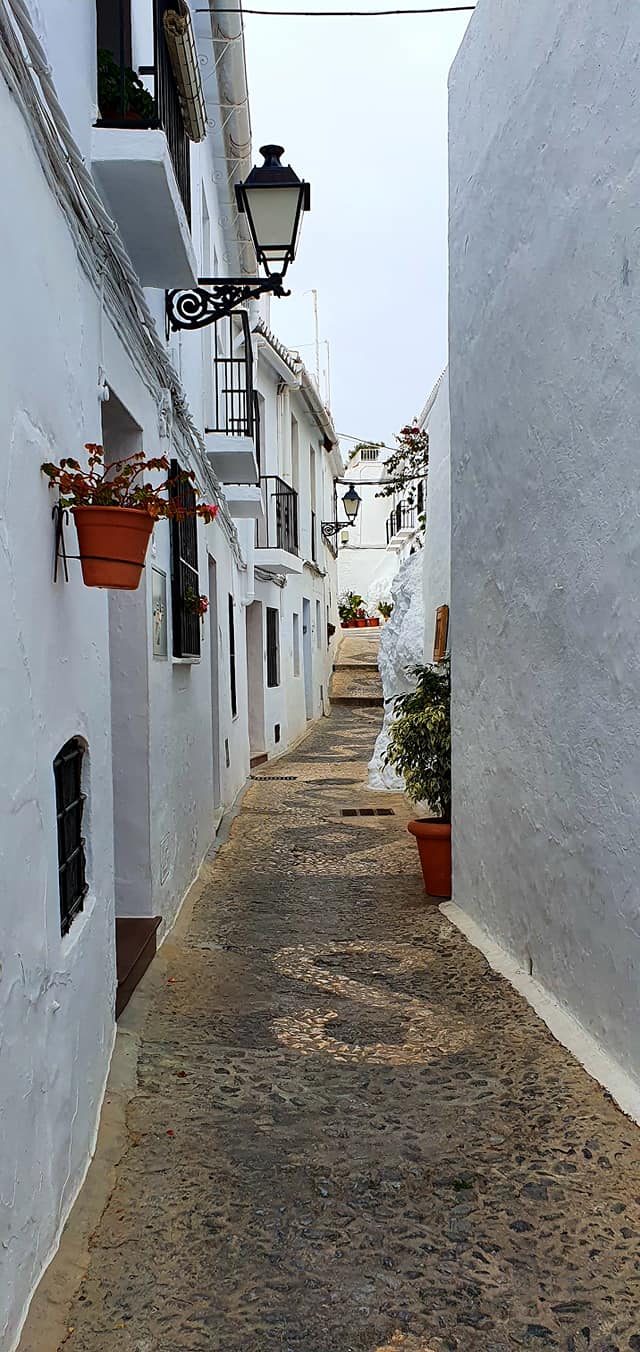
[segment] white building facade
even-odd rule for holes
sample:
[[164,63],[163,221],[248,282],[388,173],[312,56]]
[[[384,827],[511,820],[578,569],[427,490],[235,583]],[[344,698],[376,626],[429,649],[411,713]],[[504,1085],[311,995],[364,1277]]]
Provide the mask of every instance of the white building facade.
[[634,1116],[640,1117],[640,847],[638,840],[640,705],[637,473],[639,315],[637,305],[637,54],[640,43],[640,11],[621,0],[598,6],[583,0],[540,0],[525,9],[502,0],[482,0],[473,17],[450,77],[450,385],[452,466],[453,788],[453,900],[557,1031]]
[[[0,159],[12,202],[0,225],[6,282],[4,319],[0,329],[3,381],[0,397],[0,605],[4,636],[0,708],[4,754],[0,846],[3,864],[0,1080],[0,1350],[14,1348],[31,1294],[57,1243],[93,1150],[114,1037],[119,960],[121,996],[171,926],[220,821],[248,778],[254,742],[264,756],[286,747],[324,708],[331,661],[328,624],[335,621],[335,559],[309,541],[312,486],[303,467],[298,486],[303,555],[296,582],[255,546],[266,499],[260,481],[254,316],[201,331],[166,334],[164,290],[192,286],[199,276],[253,273],[256,265],[233,206],[232,179],[244,177],[252,161],[240,20],[226,3],[194,16],[196,67],[201,73],[207,139],[190,142],[165,46],[163,0],[132,0],[121,7],[125,30],[111,28],[113,5],[86,3],[69,23],[64,0],[22,6],[17,0],[0,0]],[[142,448],[194,473],[204,501],[219,503],[218,517],[185,540],[166,520],[156,523],[138,591],[112,592],[84,587],[78,559],[56,562],[51,494],[40,466],[67,454],[82,459],[86,442],[101,442],[112,460]],[[264,605],[280,611],[285,648],[279,685],[265,692],[265,735],[256,734],[247,655],[256,627],[248,621],[260,588]],[[293,413],[316,458],[317,515],[323,511],[339,461],[330,419],[298,363]],[[108,103],[109,63],[119,58],[122,41],[127,71],[137,71],[156,100],[152,126]],[[65,909],[61,877],[68,867],[65,822],[77,832],[85,863],[74,905]],[[288,696],[296,667],[293,616],[298,615],[301,672],[305,639],[313,649],[301,695]],[[184,568],[210,606],[202,622],[188,610]],[[239,402],[224,395],[229,361],[239,379]],[[64,532],[69,557],[78,552],[71,521]],[[128,970],[123,934],[138,964]],[[267,669],[265,617],[262,658]]]
[[[390,453],[386,448],[362,444],[348,459],[344,475],[345,484],[338,497],[338,506],[349,484],[354,485],[361,499],[361,505],[354,525],[340,534],[338,576],[340,596],[350,591],[361,596],[370,615],[377,616],[379,601],[388,602],[391,597],[391,585],[403,561],[422,546],[423,532],[421,523],[424,511],[424,484],[420,482],[414,495],[408,492],[390,497],[380,495],[387,475],[386,462]],[[342,511],[339,519],[345,519]]]

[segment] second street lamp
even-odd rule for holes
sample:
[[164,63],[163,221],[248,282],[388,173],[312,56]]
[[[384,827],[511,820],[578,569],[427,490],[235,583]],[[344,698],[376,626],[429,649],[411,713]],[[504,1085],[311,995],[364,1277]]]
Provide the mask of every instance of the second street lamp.
[[167,326],[173,330],[202,328],[231,313],[249,300],[266,293],[282,297],[291,294],[283,288],[284,275],[295,256],[304,212],[310,210],[310,186],[299,179],[291,167],[280,164],[283,147],[267,144],[261,148],[264,164],[253,168],[245,181],[236,185],[236,198],[239,211],[245,214],[259,265],[264,267],[267,276],[251,278],[200,278],[198,286],[187,290],[171,290],[166,293]]
[[330,538],[335,535],[341,530],[352,526],[355,522],[361,502],[361,498],[356,489],[354,484],[351,484],[342,501],[346,517],[346,521],[322,522],[322,532],[325,538]]

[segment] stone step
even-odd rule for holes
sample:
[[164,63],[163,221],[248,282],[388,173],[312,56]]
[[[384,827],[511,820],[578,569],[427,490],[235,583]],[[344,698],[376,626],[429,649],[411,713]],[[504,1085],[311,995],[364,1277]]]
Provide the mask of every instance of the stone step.
[[120,1016],[154,957],[156,952],[156,932],[162,921],[162,916],[154,917],[121,917],[116,919],[116,954],[117,976],[116,1019]]
[[378,673],[379,670],[377,662],[368,663],[352,661],[336,662],[333,665],[333,672],[344,671],[352,671],[371,672]]
[[384,707],[384,702],[382,696],[363,694],[351,694],[349,695],[330,696],[332,706],[347,706],[352,707],[356,706],[367,707]]

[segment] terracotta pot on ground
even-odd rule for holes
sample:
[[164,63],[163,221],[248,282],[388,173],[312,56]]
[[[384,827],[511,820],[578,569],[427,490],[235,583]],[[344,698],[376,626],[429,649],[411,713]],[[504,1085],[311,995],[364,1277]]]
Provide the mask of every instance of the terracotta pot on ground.
[[72,509],[78,537],[83,579],[86,586],[127,590],[136,589],[139,584],[148,544],[154,522],[153,517],[144,509],[121,507],[77,506]]
[[431,897],[451,898],[451,823],[430,819],[418,819],[408,823],[408,830],[415,836],[418,847],[426,891]]

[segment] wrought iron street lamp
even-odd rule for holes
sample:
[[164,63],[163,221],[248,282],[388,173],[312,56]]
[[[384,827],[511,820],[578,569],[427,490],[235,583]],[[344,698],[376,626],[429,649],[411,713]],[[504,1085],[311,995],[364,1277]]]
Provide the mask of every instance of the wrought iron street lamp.
[[354,484],[351,484],[342,501],[346,517],[346,521],[322,522],[322,532],[325,537],[329,538],[337,534],[341,530],[352,526],[355,522],[361,502],[361,498],[356,489]]
[[283,280],[289,265],[295,257],[304,212],[310,210],[310,186],[299,179],[290,166],[283,166],[280,161],[284,148],[274,145],[261,147],[264,164],[253,168],[245,181],[236,185],[236,198],[239,211],[245,214],[259,265],[264,267],[266,276],[253,278],[200,278],[197,289],[167,291],[166,305],[168,325],[172,329],[196,329],[206,326],[231,313],[247,301],[268,293],[282,297],[291,293],[283,288]]

